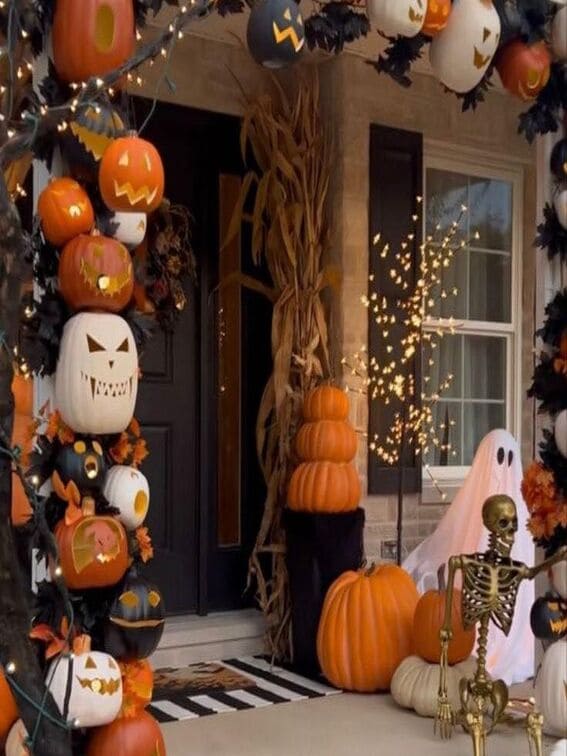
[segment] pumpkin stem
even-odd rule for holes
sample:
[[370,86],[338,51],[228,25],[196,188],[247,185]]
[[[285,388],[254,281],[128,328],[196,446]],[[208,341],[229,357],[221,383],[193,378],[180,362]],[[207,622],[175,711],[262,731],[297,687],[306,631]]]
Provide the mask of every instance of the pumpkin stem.
[[88,653],[91,651],[91,638],[88,634],[83,634],[75,638],[73,642],[73,654],[78,655]]
[[442,563],[437,571],[438,587],[439,592],[446,592],[445,568],[445,563]]

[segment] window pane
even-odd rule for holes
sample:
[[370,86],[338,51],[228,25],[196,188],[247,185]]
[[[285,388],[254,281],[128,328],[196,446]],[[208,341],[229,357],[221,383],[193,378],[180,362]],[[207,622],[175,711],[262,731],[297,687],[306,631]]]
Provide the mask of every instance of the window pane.
[[473,320],[499,322],[510,322],[511,318],[511,255],[506,255],[475,250],[469,251],[470,259],[470,290],[469,299],[470,305],[468,318]]
[[[431,235],[439,239],[442,232],[448,230],[452,223],[458,220],[461,213],[461,206],[467,204],[468,184],[468,178],[460,174],[428,168],[426,178],[426,234]],[[441,226],[441,232],[436,232],[437,224]]]
[[489,179],[470,177],[470,186],[469,208],[470,216],[470,227],[471,235],[477,232],[481,235],[477,243],[481,248],[510,251],[512,244],[512,185],[506,182]]
[[464,397],[479,400],[485,399],[504,400],[506,388],[506,339],[502,337],[478,336],[464,336],[464,362],[463,366],[464,378]]
[[[447,318],[452,317],[463,319],[468,317],[467,307],[468,269],[468,259],[469,251],[465,249],[458,249],[450,263],[448,268],[444,268],[441,275],[442,283],[432,288],[431,293],[436,304],[430,312],[433,317],[440,318]],[[440,295],[443,289],[447,294],[447,298],[443,299]],[[453,288],[457,288],[457,295],[452,294]]]
[[[461,448],[462,430],[462,402],[452,402],[438,401],[432,408],[432,430],[440,444],[436,446],[433,442],[429,446],[429,450],[424,456],[424,461],[431,466],[453,466],[462,464],[462,452]],[[447,450],[440,447],[451,447]]]
[[466,402],[464,405],[464,432],[463,449],[463,464],[468,465],[472,464],[475,453],[484,436],[493,429],[506,427],[506,413],[504,404],[494,403],[472,403]]
[[[430,344],[425,341],[423,351],[423,390],[426,396],[430,396],[438,391],[439,387],[451,373],[453,379],[449,388],[442,392],[442,398],[461,398],[463,394],[462,367],[462,337],[458,335],[446,335],[439,340],[434,336],[439,345],[433,350]],[[429,377],[429,382],[425,379]]]

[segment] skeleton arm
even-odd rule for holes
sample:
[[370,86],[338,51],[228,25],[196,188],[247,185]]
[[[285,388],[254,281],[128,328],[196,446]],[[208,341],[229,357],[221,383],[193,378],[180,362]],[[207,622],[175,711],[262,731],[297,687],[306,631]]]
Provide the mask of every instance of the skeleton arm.
[[527,579],[533,579],[542,572],[547,570],[554,565],[562,561],[567,561],[567,546],[562,546],[554,555],[543,562],[542,563],[531,568],[527,568],[526,575]]

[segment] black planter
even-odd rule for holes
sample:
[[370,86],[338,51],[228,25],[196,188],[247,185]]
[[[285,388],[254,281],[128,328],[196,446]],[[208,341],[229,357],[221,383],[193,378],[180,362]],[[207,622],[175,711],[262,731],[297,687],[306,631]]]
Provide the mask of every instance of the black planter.
[[294,653],[293,666],[303,674],[313,676],[320,672],[316,649],[316,639],[319,621],[325,596],[331,584],[345,571],[359,569],[363,558],[363,546],[364,510],[359,508],[355,512],[342,514],[311,514],[286,511],[284,519],[287,537],[287,566],[289,575],[292,610],[293,645]]

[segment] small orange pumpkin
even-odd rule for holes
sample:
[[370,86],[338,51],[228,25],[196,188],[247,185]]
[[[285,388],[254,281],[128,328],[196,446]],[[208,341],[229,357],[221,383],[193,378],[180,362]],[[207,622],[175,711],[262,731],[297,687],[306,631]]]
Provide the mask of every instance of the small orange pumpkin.
[[159,724],[148,712],[142,710],[136,716],[127,718],[120,718],[109,724],[94,730],[87,746],[87,756],[136,756],[166,756],[165,745]]
[[115,211],[136,211],[148,213],[158,208],[163,198],[164,188],[164,169],[158,150],[149,142],[134,134],[116,139],[106,149],[101,161],[99,175],[99,186],[102,197],[107,207]]
[[519,39],[515,39],[503,46],[498,52],[495,64],[503,85],[509,92],[525,101],[536,99],[539,94],[549,81],[551,70],[551,55],[545,42],[541,41],[528,45]]
[[289,508],[294,511],[300,511],[314,513],[335,513],[352,511],[356,509],[360,500],[361,492],[360,482],[354,466],[350,463],[339,463],[324,461],[302,463],[294,472],[289,485],[287,501]]
[[357,437],[355,431],[347,422],[330,420],[321,420],[303,425],[298,434],[296,441],[296,449],[300,458],[306,461],[317,461],[348,462],[352,461],[356,455],[357,445]]
[[11,728],[19,716],[18,708],[10,687],[1,669],[0,670],[0,747],[2,747]]
[[53,246],[61,246],[76,236],[90,231],[94,223],[94,211],[88,195],[78,182],[69,178],[58,178],[51,181],[43,190],[38,199],[38,212],[44,236]]
[[152,668],[148,659],[140,659],[142,660],[124,661],[120,661],[119,666],[122,673],[123,691],[123,702],[121,711],[118,717],[131,717],[137,714],[151,703],[152,698],[154,677]]
[[333,685],[346,690],[367,693],[389,689],[392,677],[399,664],[411,654],[413,617],[419,596],[412,578],[402,568],[388,564],[344,573],[331,586],[325,599],[317,636],[317,653],[323,673]]
[[452,0],[429,0],[426,13],[424,24],[421,30],[423,34],[432,37],[436,35],[440,32],[447,26],[452,7]]
[[349,411],[349,402],[346,393],[336,387],[330,386],[321,386],[308,393],[304,400],[303,413],[305,420],[310,421],[327,420],[344,421],[347,419]]
[[134,284],[133,266],[130,254],[124,245],[114,239],[100,235],[79,235],[66,244],[60,257],[58,274],[60,292],[67,303],[73,310],[88,309],[97,309],[113,312],[119,312],[125,308],[132,297]]
[[[415,612],[413,624],[413,638],[414,652],[428,663],[439,664],[441,652],[439,634],[445,619],[446,592],[444,581],[444,564],[438,572],[439,586],[438,590],[431,590],[424,594],[420,599]],[[475,628],[467,630],[463,628],[461,609],[461,592],[455,589],[453,593],[451,624],[453,635],[448,651],[448,664],[453,665],[459,663],[469,658],[473,650],[475,642]]]

